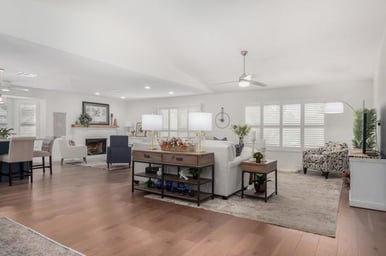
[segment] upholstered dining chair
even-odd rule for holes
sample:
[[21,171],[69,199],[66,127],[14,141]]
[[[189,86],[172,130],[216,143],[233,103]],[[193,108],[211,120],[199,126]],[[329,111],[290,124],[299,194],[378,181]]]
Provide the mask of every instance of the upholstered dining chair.
[[[52,175],[52,151],[53,147],[54,139],[53,137],[46,137],[43,141],[42,143],[41,150],[34,150],[33,152],[33,156],[34,158],[41,157],[43,163],[33,164],[32,169],[43,169],[43,173],[45,173],[45,169],[48,168],[50,169],[50,175]],[[49,163],[50,164],[46,165],[45,158],[48,157]]]
[[[14,164],[19,164],[19,176],[21,180],[25,176],[30,176],[31,184],[33,181],[32,163],[33,155],[33,149],[34,145],[35,137],[12,137],[10,138],[8,154],[0,155],[0,168],[1,176],[8,176],[9,186],[12,186],[12,178],[15,176],[13,172]],[[6,162],[8,166],[8,172],[4,173],[3,167]],[[25,166],[26,162],[29,170],[24,170]]]

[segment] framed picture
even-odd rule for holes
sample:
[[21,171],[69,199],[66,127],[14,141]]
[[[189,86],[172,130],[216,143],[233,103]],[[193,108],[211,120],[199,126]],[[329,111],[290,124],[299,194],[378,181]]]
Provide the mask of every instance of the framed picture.
[[110,116],[109,109],[109,104],[96,103],[92,102],[82,102],[82,109],[83,113],[88,113],[92,118],[92,122],[91,120],[90,124],[95,125],[110,125],[109,121]]
[[145,132],[142,128],[142,122],[137,122],[136,125],[135,136],[140,137],[145,137],[146,135],[146,130]]

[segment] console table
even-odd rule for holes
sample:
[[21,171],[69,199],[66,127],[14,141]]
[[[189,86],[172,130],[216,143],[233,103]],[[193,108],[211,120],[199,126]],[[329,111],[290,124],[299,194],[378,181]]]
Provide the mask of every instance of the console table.
[[277,161],[275,160],[267,160],[260,163],[256,163],[256,161],[245,161],[241,163],[242,174],[241,178],[242,182],[241,191],[241,198],[243,198],[244,194],[250,196],[259,197],[261,198],[262,196],[249,191],[244,191],[244,173],[248,173],[259,174],[265,175],[266,179],[267,180],[268,180],[267,175],[272,172],[276,173],[275,174],[275,191],[272,191],[268,192],[267,183],[266,181],[265,184],[265,188],[264,197],[263,197],[267,203],[267,199],[275,193],[277,196]]
[[[197,202],[198,207],[201,201],[211,198],[214,199],[214,153],[177,152],[173,152],[157,150],[132,150],[132,191],[137,190],[149,192],[155,194],[161,195],[162,199],[165,196],[188,200]],[[189,195],[182,195],[177,192],[169,191],[165,189],[165,185],[166,181],[186,184],[198,187],[193,196]],[[151,164],[156,164],[161,165],[161,176],[143,171],[135,173],[135,162],[148,163],[151,167]],[[194,179],[191,177],[187,180],[180,178],[178,173],[181,171],[181,167],[190,167],[199,169],[198,179]],[[148,187],[143,183],[136,184],[133,177],[143,177],[158,180],[160,179],[162,184],[160,189]],[[206,167],[211,167],[211,178],[201,178],[200,175],[201,170]],[[165,173],[166,166],[176,166],[178,174]],[[211,183],[211,193],[201,192],[201,185]]]

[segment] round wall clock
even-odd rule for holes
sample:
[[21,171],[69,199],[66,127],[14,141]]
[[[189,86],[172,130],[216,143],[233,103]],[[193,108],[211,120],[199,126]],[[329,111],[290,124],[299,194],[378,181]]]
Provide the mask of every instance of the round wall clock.
[[230,119],[229,115],[225,112],[224,111],[224,107],[221,107],[221,112],[217,113],[215,117],[215,123],[217,128],[223,129],[229,126],[230,123]]

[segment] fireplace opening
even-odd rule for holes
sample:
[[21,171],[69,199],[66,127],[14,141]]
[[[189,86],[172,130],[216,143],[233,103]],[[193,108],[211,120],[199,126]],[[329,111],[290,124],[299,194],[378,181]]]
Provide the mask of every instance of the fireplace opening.
[[88,155],[93,155],[106,154],[106,145],[107,139],[105,138],[88,138],[84,140],[87,148],[87,151]]

